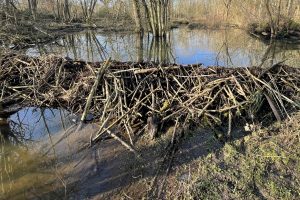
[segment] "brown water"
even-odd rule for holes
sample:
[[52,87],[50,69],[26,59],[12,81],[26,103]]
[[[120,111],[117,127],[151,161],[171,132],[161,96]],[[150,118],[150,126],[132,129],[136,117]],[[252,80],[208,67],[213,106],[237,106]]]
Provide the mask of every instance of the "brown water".
[[57,172],[53,163],[53,159],[49,157],[44,157],[39,153],[35,153],[27,147],[15,146],[9,145],[5,145],[1,144],[0,155],[0,199],[21,199],[19,200],[28,199],[44,199],[47,197],[48,199],[57,196],[61,196],[64,192],[59,181],[61,178]]
[[75,122],[76,116],[72,115],[68,112],[62,109],[38,108],[24,108],[6,118],[2,118],[0,122],[0,199],[34,199],[55,198],[65,193],[64,189],[62,185],[62,178],[58,168],[56,156],[52,151],[47,154],[42,153],[52,144],[54,136],[63,132]]
[[84,124],[81,130],[77,131],[77,125],[78,117],[63,109],[41,108],[28,107],[20,110],[7,118],[0,121],[0,135],[2,135],[0,142],[0,199],[75,199],[84,199],[98,195],[102,195],[113,190],[120,188],[130,182],[132,179],[128,170],[128,163],[134,162],[135,156],[129,152],[119,143],[113,140],[102,141],[100,145],[95,146],[92,148],[83,148],[84,146],[89,145],[91,136],[94,137],[99,128],[96,124]]
[[288,65],[296,65],[300,60],[300,44],[290,44],[283,42],[278,42],[271,44],[262,41],[249,35],[245,31],[236,29],[222,30],[191,30],[182,28],[172,30],[166,38],[154,38],[149,34],[142,35],[129,33],[116,33],[104,34],[100,31],[94,31],[90,30],[78,33],[67,35],[65,37],[50,44],[41,45],[27,50],[28,55],[36,55],[52,53],[75,59],[80,59],[92,61],[100,61],[110,56],[115,60],[126,61],[143,61],[172,62],[183,64],[201,63],[205,65],[235,66],[240,67],[263,65],[268,65],[285,60]]

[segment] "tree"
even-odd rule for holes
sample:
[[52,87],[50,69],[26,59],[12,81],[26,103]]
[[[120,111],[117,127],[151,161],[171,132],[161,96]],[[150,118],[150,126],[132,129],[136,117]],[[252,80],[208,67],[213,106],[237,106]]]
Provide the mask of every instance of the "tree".
[[36,20],[37,12],[38,1],[36,0],[28,0],[28,8],[32,16],[33,16],[34,20]]
[[[170,1],[168,0],[141,0],[141,4],[144,8],[146,18],[150,27],[151,32],[153,33],[154,37],[158,37],[165,36],[166,34],[166,30],[168,29],[169,23],[170,17],[169,19],[170,9]],[[133,0],[134,11],[135,15],[135,19],[136,25],[138,30],[143,30],[142,23],[142,16],[139,2],[137,0]]]
[[277,38],[280,27],[281,12],[282,0],[278,0],[277,5],[277,9],[275,12],[272,3],[270,3],[270,0],[265,0],[265,8],[266,6],[267,13],[269,20],[269,24],[271,32],[271,39]]
[[291,17],[292,16],[292,12],[294,4],[294,0],[288,0],[287,9],[287,13],[288,17]]
[[97,1],[98,0],[81,0],[80,2],[84,17],[86,21],[90,22],[92,18],[92,16],[94,12]]
[[134,17],[136,25],[137,32],[138,30],[141,34],[143,32],[142,19],[140,7],[140,5],[138,1],[139,0],[133,0],[134,13]]
[[64,0],[64,5],[63,6],[64,10],[63,14],[64,12],[64,21],[66,21],[70,19],[71,17],[70,11],[70,7],[69,0]]

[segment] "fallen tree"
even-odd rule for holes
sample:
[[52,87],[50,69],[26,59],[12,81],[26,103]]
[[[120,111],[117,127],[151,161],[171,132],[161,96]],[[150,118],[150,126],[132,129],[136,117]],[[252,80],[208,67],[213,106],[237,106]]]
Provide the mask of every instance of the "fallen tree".
[[0,77],[1,101],[4,108],[17,104],[25,106],[62,107],[77,114],[92,113],[95,117],[94,121],[100,125],[100,129],[91,142],[95,143],[106,133],[113,135],[128,144],[129,150],[134,143],[135,138],[147,131],[154,138],[158,133],[161,127],[174,123],[178,121],[181,127],[186,127],[192,124],[203,124],[211,126],[220,125],[228,127],[225,136],[229,138],[235,119],[242,118],[251,120],[260,119],[264,116],[272,114],[279,122],[283,118],[288,117],[291,110],[300,108],[300,68],[295,68],[278,63],[265,69],[255,67],[241,68],[207,67],[199,65],[161,65],[154,63],[140,63],[112,61],[108,63],[77,61],[52,56],[40,57],[31,57],[24,55],[8,54],[0,58]]

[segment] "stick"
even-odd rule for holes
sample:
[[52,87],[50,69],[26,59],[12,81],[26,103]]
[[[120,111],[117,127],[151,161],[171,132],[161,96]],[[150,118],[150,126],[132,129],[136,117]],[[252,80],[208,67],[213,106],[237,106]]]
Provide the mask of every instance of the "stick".
[[135,147],[133,147],[129,144],[128,144],[123,140],[115,134],[113,133],[109,130],[107,130],[107,133],[112,137],[118,141],[125,147],[132,152],[139,158],[141,158],[141,155],[133,148]]
[[79,125],[77,130],[75,131],[79,131],[80,130],[82,126],[82,122],[84,122],[87,115],[89,111],[92,100],[99,84],[100,80],[103,76],[106,69],[109,67],[111,58],[109,58],[105,63],[99,70],[97,73],[96,79],[90,93],[88,97],[87,102],[85,106],[85,108],[81,118],[81,123]]

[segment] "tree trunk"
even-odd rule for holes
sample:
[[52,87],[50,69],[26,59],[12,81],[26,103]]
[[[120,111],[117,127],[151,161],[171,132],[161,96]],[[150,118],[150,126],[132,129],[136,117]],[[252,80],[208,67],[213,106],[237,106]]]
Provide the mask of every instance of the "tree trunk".
[[34,20],[36,20],[37,12],[37,7],[38,3],[37,0],[28,0],[28,8]]
[[143,31],[142,21],[141,14],[140,5],[138,1],[139,0],[133,0],[134,14],[135,24],[136,22],[136,28],[138,32],[142,33]]
[[70,13],[70,9],[69,0],[64,0],[64,20],[66,21],[70,19],[71,17]]
[[288,3],[287,10],[287,14],[290,19],[292,16],[292,12],[294,1],[295,0],[289,0]]
[[269,24],[271,31],[271,39],[277,38],[276,37],[276,29],[274,20],[272,14],[270,6],[270,0],[265,0],[265,4],[267,12],[267,14],[269,18]]
[[147,0],[142,0],[142,5],[144,6],[150,27],[154,37],[160,37],[166,35],[166,31],[170,20],[169,14],[170,10],[169,4],[170,6],[170,1],[168,0],[151,0],[145,1]]

